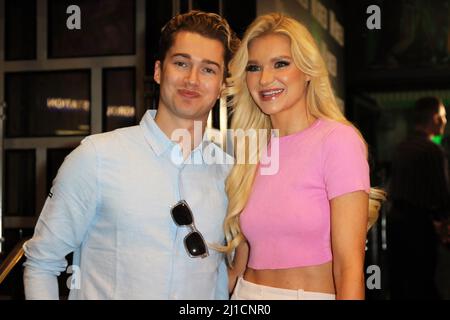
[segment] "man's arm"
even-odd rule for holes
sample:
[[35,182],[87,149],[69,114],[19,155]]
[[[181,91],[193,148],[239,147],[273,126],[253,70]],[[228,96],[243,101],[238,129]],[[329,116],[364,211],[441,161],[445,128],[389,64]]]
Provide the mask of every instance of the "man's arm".
[[86,233],[89,225],[96,211],[97,191],[97,162],[95,149],[93,144],[88,138],[67,157],[59,170],[36,226],[33,238],[24,244],[24,248],[27,259],[25,263],[24,280],[25,293],[26,299],[59,299],[57,276],[67,268],[67,262],[65,256],[79,248]]

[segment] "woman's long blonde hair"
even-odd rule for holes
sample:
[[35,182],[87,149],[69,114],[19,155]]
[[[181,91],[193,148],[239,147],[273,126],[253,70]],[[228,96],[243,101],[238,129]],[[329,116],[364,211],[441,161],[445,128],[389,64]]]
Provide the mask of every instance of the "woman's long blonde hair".
[[[246,69],[248,61],[248,46],[253,39],[271,33],[283,34],[289,37],[291,45],[291,51],[295,65],[305,74],[310,76],[311,80],[306,90],[306,103],[309,114],[317,118],[323,118],[335,120],[347,125],[353,126],[345,117],[337,105],[330,83],[326,65],[312,36],[308,30],[296,20],[278,13],[272,13],[258,17],[247,29],[241,42],[241,46],[237,51],[229,66],[231,77],[227,79],[226,95],[232,98],[227,102],[232,109],[233,116],[231,124],[232,129],[254,130],[267,129],[269,139],[272,127],[270,117],[262,112],[252,99],[246,84]],[[226,181],[226,190],[229,201],[227,215],[224,223],[224,227],[227,245],[221,249],[230,255],[244,238],[240,228],[239,220],[240,215],[248,200],[256,172],[257,164],[247,163],[243,164],[236,163]],[[247,156],[250,152],[247,142],[245,146]],[[257,163],[260,158],[260,149],[257,155]],[[354,128],[363,140],[364,140],[358,130]]]

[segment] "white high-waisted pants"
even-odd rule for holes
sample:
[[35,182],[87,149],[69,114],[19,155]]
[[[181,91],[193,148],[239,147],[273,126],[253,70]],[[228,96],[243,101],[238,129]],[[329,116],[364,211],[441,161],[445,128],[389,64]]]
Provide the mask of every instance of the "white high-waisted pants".
[[333,294],[305,291],[301,289],[296,290],[271,287],[257,284],[245,280],[241,277],[239,277],[236,286],[232,295],[231,300],[335,300],[335,295]]

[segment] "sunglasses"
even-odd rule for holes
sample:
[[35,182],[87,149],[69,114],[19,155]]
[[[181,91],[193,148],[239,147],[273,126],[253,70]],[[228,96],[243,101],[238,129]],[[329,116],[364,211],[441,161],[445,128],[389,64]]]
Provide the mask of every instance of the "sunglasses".
[[192,212],[185,200],[180,200],[175,206],[171,208],[171,215],[173,220],[177,226],[186,226],[190,228],[191,232],[186,235],[184,239],[184,245],[186,250],[188,254],[191,258],[195,258],[199,257],[204,258],[209,256],[208,248],[204,239],[200,232],[196,228],[195,226]]

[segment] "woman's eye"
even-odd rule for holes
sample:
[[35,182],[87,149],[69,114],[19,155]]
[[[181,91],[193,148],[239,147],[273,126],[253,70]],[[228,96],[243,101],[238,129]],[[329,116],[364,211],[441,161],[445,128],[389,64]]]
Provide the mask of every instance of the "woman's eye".
[[285,67],[290,65],[290,63],[286,61],[279,61],[275,63],[275,68],[280,68]]
[[255,72],[260,71],[260,67],[256,65],[249,65],[246,67],[246,71],[249,72]]

